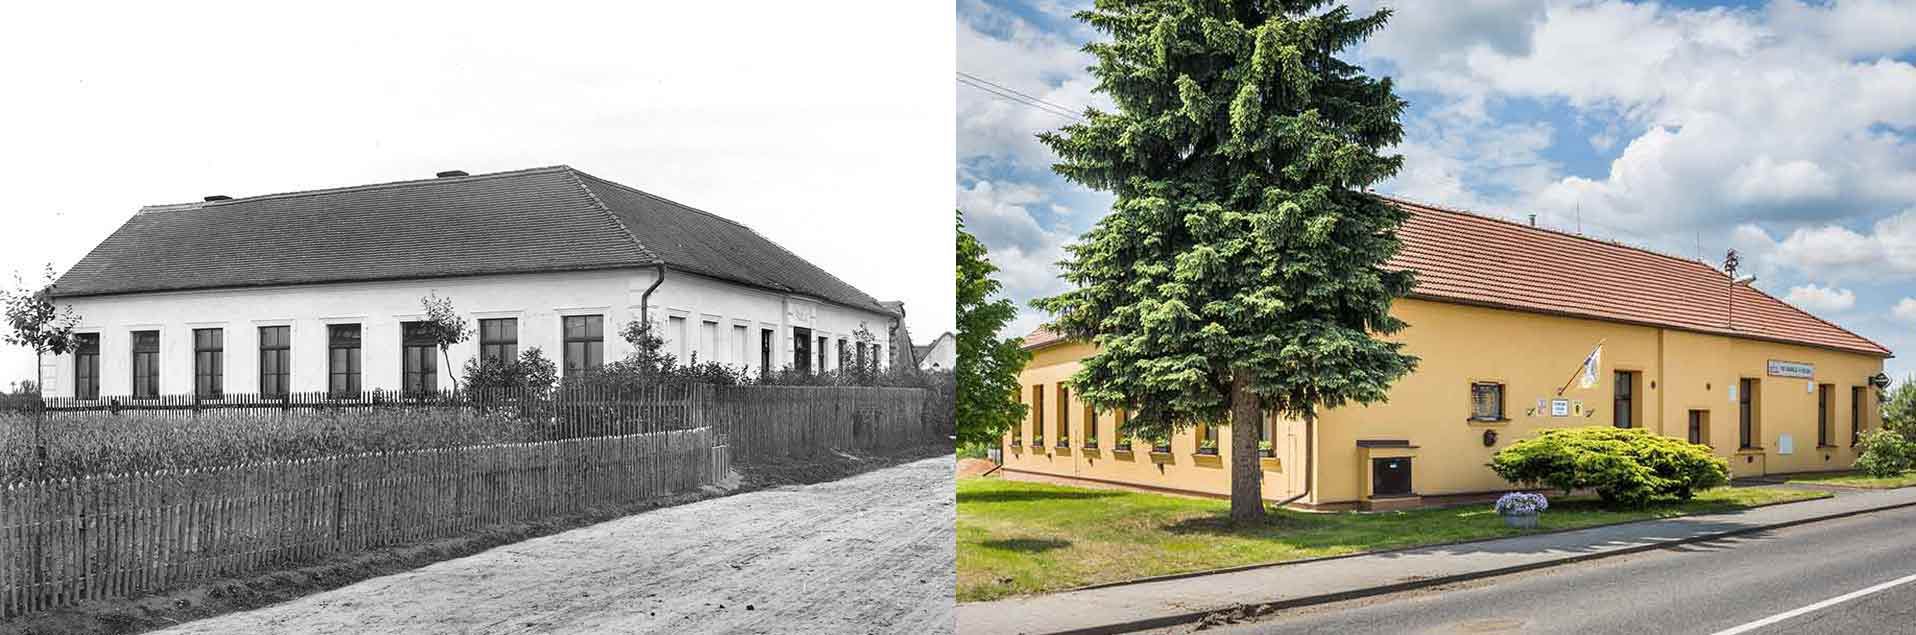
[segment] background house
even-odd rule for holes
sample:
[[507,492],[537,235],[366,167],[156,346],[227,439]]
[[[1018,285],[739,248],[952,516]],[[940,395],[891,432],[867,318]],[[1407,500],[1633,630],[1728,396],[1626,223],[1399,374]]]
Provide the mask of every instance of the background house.
[[[449,171],[430,179],[237,198],[210,196],[200,202],[145,207],[58,280],[59,301],[73,306],[80,317],[81,351],[48,359],[40,371],[50,396],[74,397],[449,388],[448,375],[479,354],[510,355],[537,346],[566,373],[591,368],[629,353],[620,326],[643,317],[657,326],[674,355],[762,369],[830,370],[861,359],[884,365],[895,348],[889,337],[902,318],[902,304],[886,305],[738,223],[563,166],[478,175]],[[424,317],[420,299],[430,294],[449,299],[475,326],[474,338],[450,351],[450,369],[405,326]]]
[[955,368],[956,357],[955,336],[950,332],[945,332],[929,344],[915,348],[914,353],[920,368],[927,371],[936,370],[950,370]]

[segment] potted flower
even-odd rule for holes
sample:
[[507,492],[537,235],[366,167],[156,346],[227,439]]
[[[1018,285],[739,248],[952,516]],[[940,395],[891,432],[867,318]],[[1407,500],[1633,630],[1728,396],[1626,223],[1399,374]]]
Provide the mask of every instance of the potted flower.
[[1503,495],[1496,501],[1494,508],[1503,518],[1508,526],[1515,528],[1536,528],[1538,523],[1538,514],[1548,508],[1547,498],[1540,493],[1514,492]]
[[1207,455],[1218,455],[1218,445],[1216,440],[1212,439],[1203,439],[1198,446],[1198,454]]
[[1057,448],[1069,448],[1069,437],[1064,435],[1060,435],[1057,439]]
[[1258,443],[1258,452],[1260,456],[1268,458],[1275,458],[1273,443],[1267,440],[1260,440]]

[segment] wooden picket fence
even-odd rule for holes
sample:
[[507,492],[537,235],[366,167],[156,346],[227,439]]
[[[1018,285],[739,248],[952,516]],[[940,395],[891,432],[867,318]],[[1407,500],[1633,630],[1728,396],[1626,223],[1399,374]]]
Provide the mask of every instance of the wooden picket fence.
[[746,463],[780,457],[807,457],[847,450],[882,450],[938,441],[949,438],[926,414],[927,390],[915,388],[822,386],[716,386],[712,407],[715,412],[706,419],[727,438],[734,460]]
[[730,473],[729,449],[711,428],[526,443],[393,452],[250,464],[205,470],[106,475],[0,486],[0,618],[97,599],[135,596],[219,578],[299,566],[334,556],[467,534],[488,526],[552,517],[658,497],[718,482]]

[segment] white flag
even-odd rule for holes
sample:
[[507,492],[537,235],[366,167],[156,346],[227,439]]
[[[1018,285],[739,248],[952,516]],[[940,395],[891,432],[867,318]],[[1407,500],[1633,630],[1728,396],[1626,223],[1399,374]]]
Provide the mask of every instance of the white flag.
[[1591,388],[1598,383],[1598,377],[1602,345],[1600,343],[1584,361],[1583,373],[1579,383],[1580,388],[1586,389]]

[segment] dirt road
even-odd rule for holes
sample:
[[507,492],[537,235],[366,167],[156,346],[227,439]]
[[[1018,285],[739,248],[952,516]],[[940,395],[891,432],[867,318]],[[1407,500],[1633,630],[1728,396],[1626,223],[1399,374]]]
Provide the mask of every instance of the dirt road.
[[367,581],[263,609],[192,622],[164,633],[373,633],[826,632],[837,633],[950,632],[953,627],[952,594],[955,583],[953,457],[945,456],[878,470],[838,481],[759,491],[648,512]]

